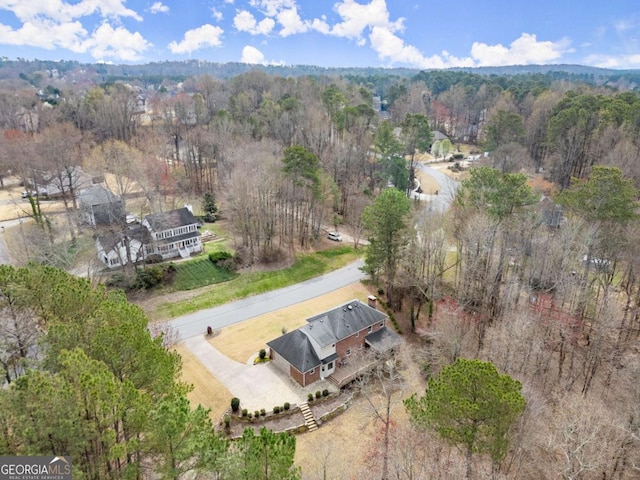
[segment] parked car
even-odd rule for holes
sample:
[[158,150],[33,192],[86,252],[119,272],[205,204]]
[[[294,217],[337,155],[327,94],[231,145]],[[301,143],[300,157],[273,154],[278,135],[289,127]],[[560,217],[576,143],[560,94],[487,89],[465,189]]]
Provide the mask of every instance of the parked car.
[[334,241],[340,242],[343,240],[339,232],[329,232],[327,238]]
[[21,195],[22,198],[24,199],[29,197],[30,196],[34,197],[38,196],[38,192],[36,191],[30,191],[32,192],[27,191],[23,191]]

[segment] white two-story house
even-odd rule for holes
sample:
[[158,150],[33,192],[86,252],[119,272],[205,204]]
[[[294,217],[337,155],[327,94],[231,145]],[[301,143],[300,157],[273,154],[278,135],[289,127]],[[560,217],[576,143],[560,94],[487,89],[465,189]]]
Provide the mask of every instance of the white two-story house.
[[147,228],[151,236],[150,242],[144,245],[144,255],[160,254],[165,259],[177,257],[187,258],[193,253],[202,252],[202,244],[198,227],[199,222],[188,208],[178,209],[163,213],[148,215],[142,220],[142,225]]

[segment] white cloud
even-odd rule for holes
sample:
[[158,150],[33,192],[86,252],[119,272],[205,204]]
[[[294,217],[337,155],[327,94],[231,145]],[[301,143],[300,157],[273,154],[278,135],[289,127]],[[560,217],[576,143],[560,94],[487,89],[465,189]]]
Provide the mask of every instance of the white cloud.
[[240,61],[240,62],[244,63],[253,64],[264,64],[265,58],[262,52],[256,48],[251,46],[245,46],[242,51],[242,55]]
[[222,21],[223,19],[223,13],[214,7],[212,7],[211,10],[213,18],[214,18],[218,21]]
[[94,58],[101,59],[111,57],[119,60],[134,61],[141,59],[141,54],[152,45],[143,38],[141,34],[137,32],[133,33],[122,27],[114,28],[107,23],[103,23],[93,34],[91,39],[87,40],[83,46],[89,50]]
[[283,10],[294,8],[296,7],[296,0],[251,0],[249,3],[251,6],[261,11],[265,15],[269,17],[273,17],[277,15]]
[[51,50],[57,48],[63,48],[78,53],[84,53],[89,51],[94,58],[99,59],[110,57],[117,60],[132,61],[142,59],[141,54],[152,46],[138,32],[133,33],[122,27],[114,28],[107,23],[101,24],[90,36],[78,20],[74,22],[57,23],[43,18],[36,22],[25,22],[21,28],[15,30],[5,25],[0,24],[0,43],[12,45],[37,47]]
[[501,44],[493,45],[489,45],[479,42],[474,42],[471,49],[471,55],[478,66],[498,66],[511,65],[542,64],[551,63],[561,58],[564,53],[572,51],[568,48],[570,42],[566,38],[557,42],[547,41],[538,41],[535,34],[523,33],[519,38],[515,40],[507,47]]
[[331,28],[326,21],[326,17],[324,16],[323,15],[321,19],[314,19],[310,24],[310,28],[319,32],[323,34],[329,34],[331,29]]
[[451,55],[445,51],[440,55],[434,55],[430,57],[426,57],[414,46],[410,45],[406,45],[402,39],[389,30],[383,27],[373,27],[369,37],[372,47],[377,53],[380,59],[387,60],[393,63],[404,63],[412,65],[419,68],[446,68],[451,67],[474,66],[473,60],[469,58],[459,58]]
[[234,27],[239,31],[247,32],[253,35],[261,34],[266,35],[272,31],[275,25],[275,21],[270,18],[265,18],[259,22],[257,22],[254,16],[250,12],[243,10],[238,13],[234,18]]
[[335,24],[331,30],[331,34],[341,37],[359,39],[367,28],[380,27],[384,27],[391,32],[401,31],[403,29],[404,19],[400,18],[393,22],[390,21],[389,14],[385,0],[373,0],[368,4],[361,4],[357,3],[353,0],[346,0],[335,5],[334,9],[342,19],[342,22]]
[[204,47],[213,46],[220,46],[222,43],[220,38],[224,32],[220,27],[206,24],[195,29],[189,30],[185,33],[183,40],[180,42],[172,41],[168,46],[172,53],[176,54],[189,53]]
[[587,57],[583,60],[584,64],[601,68],[624,69],[635,69],[640,68],[640,54],[622,55],[616,56],[608,55],[594,54]]
[[280,36],[285,37],[291,35],[305,32],[309,30],[309,23],[302,21],[297,11],[296,7],[284,10],[278,13],[277,18],[282,28],[279,33]]
[[62,0],[39,0],[35,1],[15,0],[0,0],[0,7],[14,13],[19,20],[26,23],[32,21],[45,18],[61,23],[82,17],[98,13],[104,18],[131,17],[142,22],[142,17],[135,11],[125,7],[126,0],[82,0],[74,4],[66,2]]
[[[82,0],[74,4],[59,0],[26,1],[22,0],[0,0],[0,8],[13,12],[23,25],[15,29],[0,23],[0,43],[36,47],[47,49],[63,48],[78,53],[90,52],[97,59],[108,57],[126,61],[140,60],[142,53],[152,46],[139,32],[133,33],[123,27],[113,28],[108,21],[112,19],[118,21],[119,17],[129,17],[139,20],[143,20],[136,12],[123,6],[126,0]],[[79,20],[83,17],[100,14],[105,21],[90,35]]]
[[86,38],[87,32],[83,27],[80,22],[55,23],[47,20],[41,20],[37,22],[26,22],[19,28],[15,30],[6,25],[0,24],[0,44],[5,44],[19,46],[29,46],[42,48],[50,50],[61,47],[77,52],[82,52],[86,50],[83,46],[83,40]]
[[150,13],[154,14],[161,13],[168,13],[169,11],[169,7],[163,4],[162,2],[158,1],[153,4],[149,9]]
[[614,25],[615,30],[619,33],[623,33],[634,28],[635,24],[635,22],[628,19],[623,19],[615,22]]
[[234,27],[239,31],[248,32],[255,28],[257,22],[255,18],[252,13],[246,10],[244,10],[237,13],[233,21]]

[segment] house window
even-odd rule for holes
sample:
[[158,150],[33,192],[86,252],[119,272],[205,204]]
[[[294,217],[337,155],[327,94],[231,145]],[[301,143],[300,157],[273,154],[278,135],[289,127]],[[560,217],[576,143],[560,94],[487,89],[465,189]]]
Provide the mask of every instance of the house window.
[[315,368],[313,368],[307,373],[312,374],[315,372]]
[[349,349],[351,348],[347,349],[346,354],[348,356],[352,355],[351,354],[351,349]]
[[369,326],[368,331],[368,333],[371,333],[372,331],[372,326]]
[[379,326],[382,327],[384,326],[384,322],[381,322]]
[[333,361],[331,362],[329,362],[327,366],[327,369],[331,370],[333,367]]

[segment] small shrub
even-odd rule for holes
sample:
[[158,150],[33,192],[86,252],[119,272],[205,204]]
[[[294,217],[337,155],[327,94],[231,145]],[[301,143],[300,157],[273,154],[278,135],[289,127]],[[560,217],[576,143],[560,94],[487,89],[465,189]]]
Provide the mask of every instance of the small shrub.
[[240,404],[240,399],[236,397],[233,397],[231,401],[231,407],[233,412],[236,413],[238,412]]
[[153,287],[162,283],[164,276],[164,270],[162,266],[154,266],[147,268],[143,269],[136,272],[136,287],[139,289],[149,289]]
[[324,389],[322,392],[322,396],[325,397],[327,397],[329,395],[329,391],[328,389]]
[[290,404],[289,402],[285,402],[283,407],[285,411],[288,411],[290,408]]
[[144,263],[149,264],[155,264],[160,263],[164,260],[161,254],[150,254],[144,259]]
[[266,357],[266,351],[265,349],[261,349],[259,352],[259,356],[260,360],[264,360]]
[[277,406],[273,407],[273,413],[276,414],[280,413],[280,406]]
[[260,412],[259,410],[255,410],[254,413],[254,417],[256,417],[256,418],[260,416]]
[[249,420],[250,418],[250,421],[253,417],[253,414],[250,412],[249,411],[247,416]]
[[379,296],[385,295],[384,294],[384,289],[380,288],[378,288],[377,292]]
[[309,393],[307,399],[308,397],[308,402],[312,402],[314,399],[314,397],[312,393]]
[[263,407],[260,411],[260,415],[262,416],[266,416],[266,411]]
[[208,257],[211,262],[215,264],[216,264],[220,261],[225,260],[232,258],[232,254],[230,252],[224,251],[215,251],[217,252],[213,252],[209,253]]
[[227,429],[227,431],[230,427],[230,422],[231,420],[229,415],[224,415],[223,420],[225,429]]
[[320,399],[322,395],[321,390],[320,392],[319,390],[315,392],[315,397],[316,399]]
[[248,411],[245,407],[245,409],[242,409],[242,417],[247,417],[248,415]]

